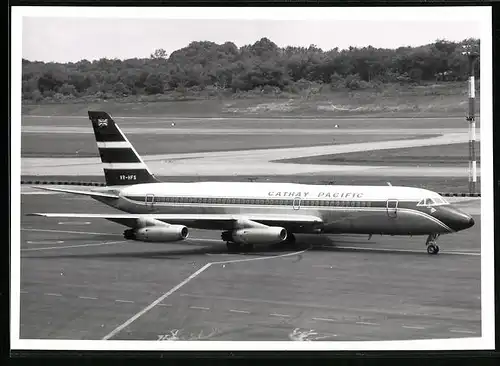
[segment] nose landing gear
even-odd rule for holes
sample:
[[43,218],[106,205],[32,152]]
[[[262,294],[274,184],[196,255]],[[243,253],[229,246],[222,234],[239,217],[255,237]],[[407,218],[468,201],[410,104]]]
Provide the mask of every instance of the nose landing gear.
[[439,234],[429,234],[429,235],[426,242],[427,250],[428,254],[437,254],[439,251],[439,247],[436,242],[437,238],[438,238]]

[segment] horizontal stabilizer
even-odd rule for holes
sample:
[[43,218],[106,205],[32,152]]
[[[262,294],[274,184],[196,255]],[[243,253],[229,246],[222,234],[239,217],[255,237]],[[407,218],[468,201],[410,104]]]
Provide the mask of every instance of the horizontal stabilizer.
[[113,198],[116,199],[120,197],[116,195],[111,193],[105,192],[86,191],[80,190],[74,190],[62,188],[44,187],[36,186],[32,186],[32,188],[40,189],[50,191],[60,192],[73,194],[82,195],[93,197]]

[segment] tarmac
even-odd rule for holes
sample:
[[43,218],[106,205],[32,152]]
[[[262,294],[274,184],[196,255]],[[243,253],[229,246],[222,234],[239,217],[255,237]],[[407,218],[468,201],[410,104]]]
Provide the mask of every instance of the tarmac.
[[[358,236],[299,236],[297,248],[265,247],[250,253],[228,254],[219,232],[192,230],[184,242],[166,244],[125,241],[122,235],[124,227],[104,220],[48,219],[23,215],[31,212],[113,213],[113,209],[85,197],[43,192],[23,186],[21,194],[21,268],[20,339],[132,340],[303,341],[362,341],[481,337],[481,198],[448,198],[458,207],[474,216],[476,224],[468,230],[439,237],[440,254],[431,256],[426,253],[425,237]],[[159,176],[202,176],[319,174],[422,177],[467,176],[466,168],[447,167],[332,166],[282,163],[278,160],[347,152],[468,142],[467,129],[454,129],[454,119],[403,119],[398,122],[405,126],[392,131],[400,136],[419,124],[439,129],[438,137],[325,146],[255,149],[244,146],[236,151],[191,152],[180,154],[172,152],[143,156],[150,169]],[[219,131],[250,133],[258,139],[260,134],[275,134],[279,128],[291,135],[320,128],[331,132],[331,120],[298,121],[293,119],[273,120],[248,119],[244,128],[234,119],[173,119],[179,128],[202,135],[212,128]],[[22,158],[22,175],[102,175],[102,170],[96,158]],[[89,134],[88,118],[79,118],[23,116],[23,133],[48,134],[59,128]],[[339,135],[382,132],[394,128],[394,120],[342,119]],[[166,123],[166,118],[131,118],[117,121],[127,134],[139,121],[150,128]],[[493,241],[486,243],[482,248],[492,248]]]
[[[479,199],[462,200],[459,207],[474,215],[477,224],[467,231],[439,237],[441,252],[434,257],[425,253],[425,237],[400,237],[334,236],[328,237],[300,236],[298,249],[287,249],[271,247],[248,254],[229,254],[216,232],[192,230],[187,241],[177,244],[165,244],[124,241],[121,226],[102,220],[56,220],[23,216],[21,222],[21,312],[20,337],[29,339],[225,340],[257,341],[268,340],[395,340],[472,337],[481,337],[480,260],[480,232]],[[38,194],[26,189],[22,197],[22,213],[53,211],[57,199],[57,212],[84,212],[105,213],[113,210],[87,198],[61,194]]]

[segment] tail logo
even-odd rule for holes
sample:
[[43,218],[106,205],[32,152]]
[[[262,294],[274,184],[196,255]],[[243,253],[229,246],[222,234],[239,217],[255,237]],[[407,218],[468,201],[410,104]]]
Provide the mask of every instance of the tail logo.
[[106,118],[102,119],[98,119],[98,127],[103,128],[103,127],[107,127],[108,125],[108,119]]

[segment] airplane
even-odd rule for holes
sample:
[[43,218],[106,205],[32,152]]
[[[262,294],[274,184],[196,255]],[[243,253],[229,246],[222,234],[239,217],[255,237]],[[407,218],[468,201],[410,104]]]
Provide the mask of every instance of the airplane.
[[27,215],[55,218],[105,219],[127,227],[123,233],[125,239],[146,242],[173,242],[185,240],[191,228],[221,231],[221,239],[225,241],[229,252],[254,250],[255,246],[281,244],[293,246],[296,239],[295,234],[362,234],[371,235],[427,236],[426,245],[428,254],[438,254],[437,239],[440,235],[454,233],[474,226],[474,218],[454,207],[438,193],[420,188],[396,186],[316,185],[287,183],[241,182],[196,182],[182,183],[160,182],[150,170],[111,116],[105,111],[88,111],[104,171],[106,186],[87,190],[79,190],[51,187],[36,187],[47,190],[87,196],[123,212],[114,214],[38,213],[31,213]]

